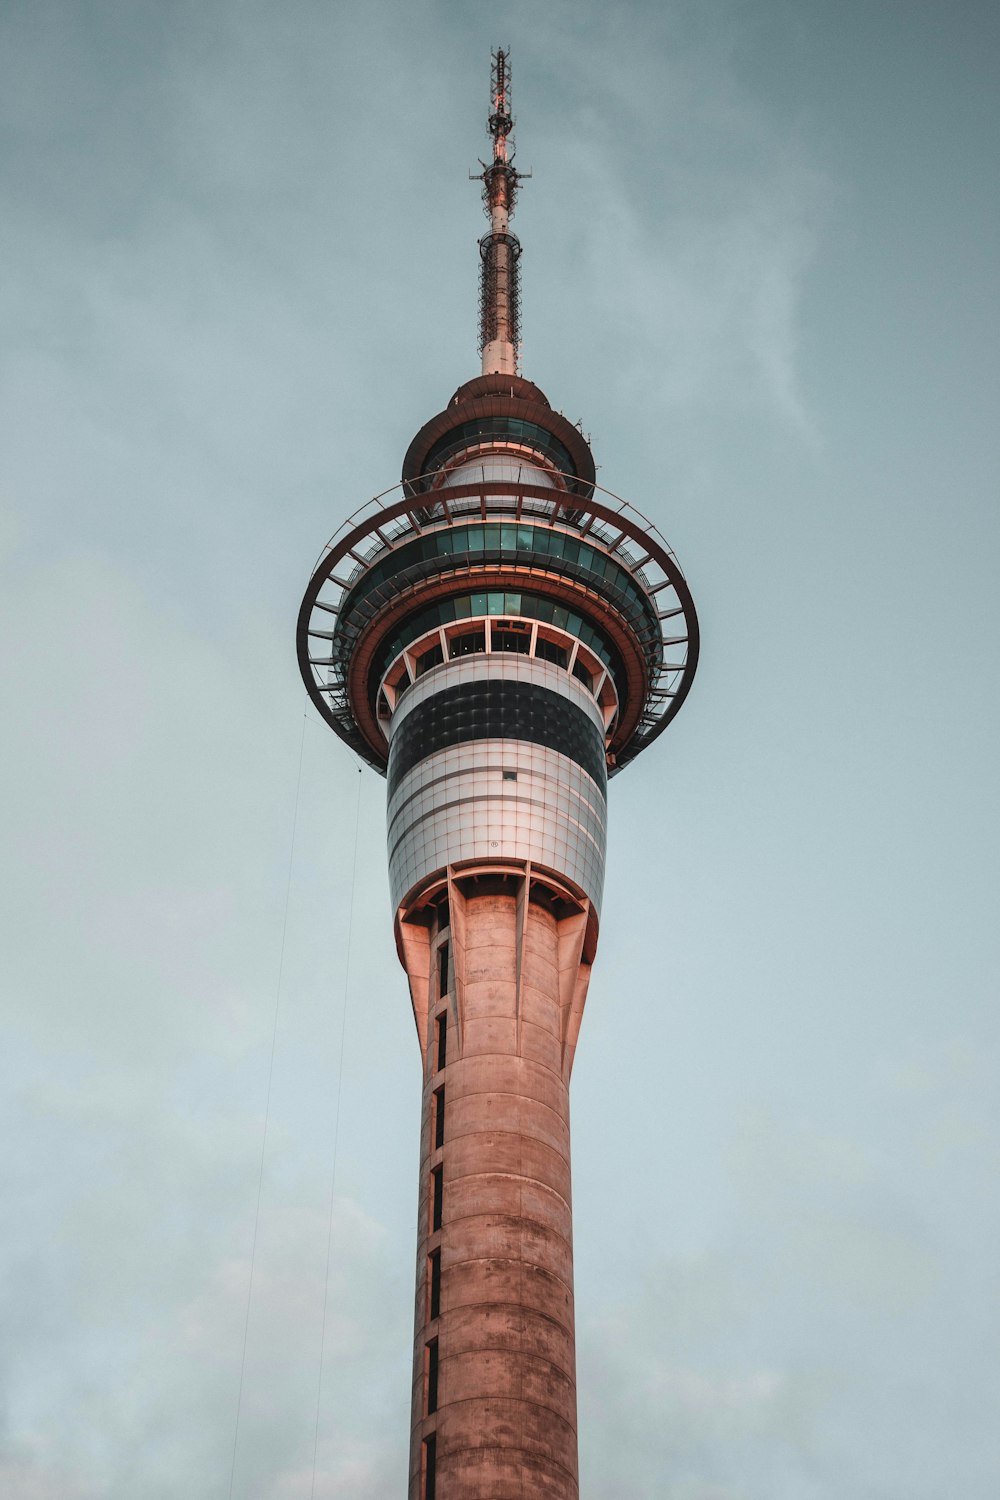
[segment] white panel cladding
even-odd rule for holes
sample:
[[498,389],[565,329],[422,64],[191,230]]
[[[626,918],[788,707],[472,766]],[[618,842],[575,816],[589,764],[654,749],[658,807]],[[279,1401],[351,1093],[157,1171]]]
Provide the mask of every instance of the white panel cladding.
[[555,488],[555,482],[547,470],[518,455],[503,455],[495,453],[487,453],[475,459],[471,459],[448,471],[443,482],[444,488],[458,485],[487,483],[489,480],[529,484],[543,488]]
[[[387,805],[389,870],[393,907],[397,908],[412,889],[445,866],[467,860],[526,859],[562,875],[585,892],[600,910],[606,851],[606,801],[592,779],[576,761],[555,750],[523,740],[481,739],[450,746],[421,760],[402,777]],[[581,684],[555,665],[516,655],[462,657],[433,669],[405,692],[391,726],[394,731],[408,712],[442,689],[464,681],[514,679],[549,688],[584,710],[603,738],[603,722],[595,701]]]
[[493,652],[466,655],[441,664],[428,671],[406,690],[400,699],[389,728],[390,740],[406,716],[429,697],[460,682],[513,679],[538,685],[560,694],[585,712],[592,720],[603,738],[604,726],[602,714],[590,692],[564,669],[552,663],[517,653]]

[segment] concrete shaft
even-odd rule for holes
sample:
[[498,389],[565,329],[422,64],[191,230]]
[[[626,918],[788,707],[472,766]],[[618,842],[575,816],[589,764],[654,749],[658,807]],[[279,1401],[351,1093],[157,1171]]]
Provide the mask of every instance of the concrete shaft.
[[589,967],[582,957],[586,912],[567,916],[529,876],[485,878],[449,885],[450,899],[425,937],[424,957],[411,942],[407,963],[425,1058],[421,1149],[410,1500],[535,1500],[578,1500],[577,1436],[570,1185],[569,1074]]

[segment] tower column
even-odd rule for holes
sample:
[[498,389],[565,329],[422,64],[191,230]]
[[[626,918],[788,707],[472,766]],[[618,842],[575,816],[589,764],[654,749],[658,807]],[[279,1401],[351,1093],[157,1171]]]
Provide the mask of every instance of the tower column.
[[577,1439],[568,1089],[573,1047],[590,969],[582,954],[588,916],[585,907],[574,910],[525,874],[485,872],[452,882],[423,941],[405,944],[415,1000],[429,979],[424,1036],[424,1078],[412,1419],[410,1500],[521,1500],[529,1495],[578,1500]]
[[385,491],[352,515],[324,550],[298,613],[298,663],[315,709],[349,747],[386,776],[389,880],[397,950],[407,975],[422,1057],[423,1077],[409,1500],[578,1500],[568,1087],[598,934],[608,828],[608,781],[665,729],[687,696],[698,658],[698,625],[689,589],[663,537],[619,497],[599,488],[589,440],[518,372],[520,243],[509,230],[522,175],[514,166],[508,52],[493,53],[489,159],[477,174],[491,228],[480,241],[480,376],[461,385],[410,442],[397,492]]

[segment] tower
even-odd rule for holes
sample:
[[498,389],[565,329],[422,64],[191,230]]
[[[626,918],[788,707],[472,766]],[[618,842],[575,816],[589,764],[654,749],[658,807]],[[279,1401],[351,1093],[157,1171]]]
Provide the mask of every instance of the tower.
[[355,512],[331,540],[307,587],[298,622],[299,665],[319,714],[358,755],[386,776],[389,874],[397,951],[407,975],[423,1070],[409,1500],[506,1500],[578,1496],[568,1085],[598,936],[605,861],[608,781],[667,727],[690,688],[698,657],[698,625],[689,590],[672,553],[652,525],[619,498],[598,487],[589,443],[518,370],[520,244],[509,228],[521,177],[514,165],[508,52],[493,53],[489,126],[493,154],[480,175],[490,229],[480,242],[480,376],[466,382],[418,432],[405,455],[401,484]]

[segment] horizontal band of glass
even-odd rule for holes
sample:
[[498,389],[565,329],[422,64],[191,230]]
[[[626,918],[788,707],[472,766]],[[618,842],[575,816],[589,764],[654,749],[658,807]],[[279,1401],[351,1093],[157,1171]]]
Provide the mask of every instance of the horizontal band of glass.
[[442,599],[407,617],[394,634],[384,642],[372,665],[369,680],[374,692],[394,658],[409,644],[436,627],[468,618],[505,616],[527,618],[550,624],[574,636],[592,651],[609,670],[621,697],[626,689],[624,667],[620,657],[609,641],[582,615],[546,597],[517,591],[480,591],[467,595]]
[[425,472],[430,475],[445,466],[451,457],[484,440],[505,439],[532,448],[552,462],[558,471],[568,474],[576,474],[576,467],[566,447],[543,427],[526,420],[502,416],[483,417],[464,422],[453,428],[432,447],[424,463]]
[[[500,522],[445,527],[403,544],[360,576],[341,603],[338,625],[350,638],[367,620],[375,609],[363,610],[365,603],[377,608],[404,587],[436,572],[443,565],[466,566],[502,563],[535,566],[555,565],[607,596],[625,615],[641,639],[651,644],[659,641],[659,626],[653,605],[626,569],[603,551],[567,533],[549,527]],[[354,622],[351,616],[361,609],[364,617]]]
[[480,739],[516,739],[552,749],[581,765],[606,799],[607,771],[603,735],[588,713],[558,693],[542,685],[513,679],[485,679],[448,684],[409,711],[391,737],[387,774],[387,794],[390,801],[406,773],[426,757],[453,746],[463,746]]

